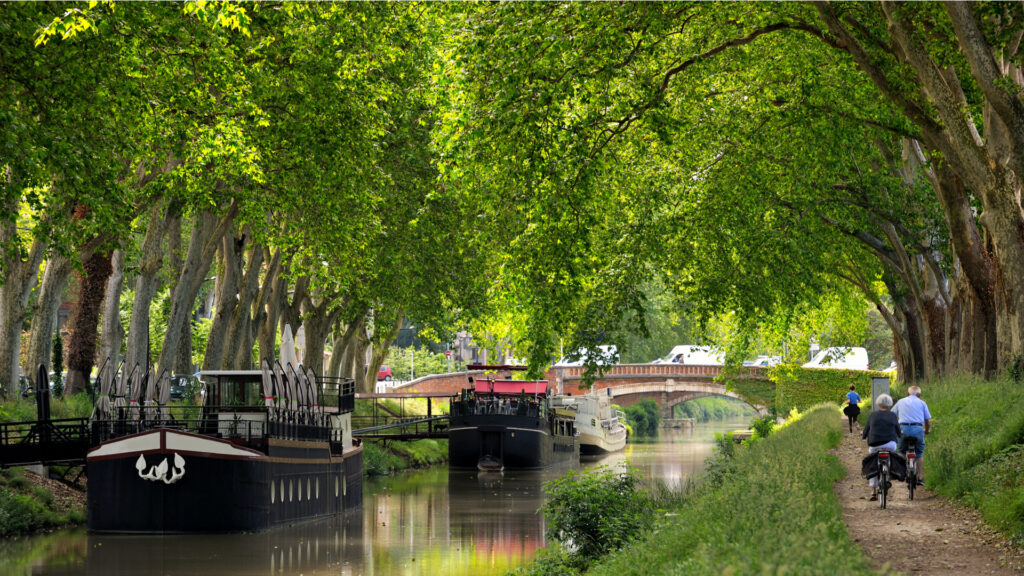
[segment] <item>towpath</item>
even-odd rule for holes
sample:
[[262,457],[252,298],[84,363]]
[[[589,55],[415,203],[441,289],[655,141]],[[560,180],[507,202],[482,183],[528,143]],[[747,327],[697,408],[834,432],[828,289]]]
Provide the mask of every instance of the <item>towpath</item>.
[[[835,452],[847,469],[847,476],[834,487],[843,509],[843,516],[853,539],[860,544],[876,569],[883,569],[887,563],[892,571],[909,576],[920,574],[935,575],[1024,575],[1024,552],[1009,545],[1005,538],[981,522],[977,513],[924,489],[916,491],[914,500],[910,502],[905,483],[894,483],[886,510],[880,509],[878,502],[869,501],[871,490],[860,473],[861,461],[866,452],[866,445],[860,437],[860,429],[848,433],[844,416],[843,421],[844,439]],[[924,472],[927,480],[927,455]]]

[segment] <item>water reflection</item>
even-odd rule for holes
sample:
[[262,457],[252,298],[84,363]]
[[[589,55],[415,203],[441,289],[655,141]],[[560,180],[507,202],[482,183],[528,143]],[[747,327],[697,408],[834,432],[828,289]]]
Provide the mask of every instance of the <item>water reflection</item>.
[[[86,535],[81,529],[16,541],[0,542],[0,574],[97,574],[221,574],[244,575],[340,574],[348,576],[495,575],[525,564],[544,543],[544,520],[537,512],[543,501],[543,483],[564,473],[565,469],[531,472],[507,471],[503,474],[449,471],[444,467],[365,481],[363,508],[344,517],[248,535],[162,536]],[[698,426],[696,431],[663,431],[657,442],[629,444],[623,452],[584,462],[584,466],[636,467],[646,479],[677,487],[702,472],[705,458],[711,454],[713,434],[743,424],[732,422],[713,426]]]

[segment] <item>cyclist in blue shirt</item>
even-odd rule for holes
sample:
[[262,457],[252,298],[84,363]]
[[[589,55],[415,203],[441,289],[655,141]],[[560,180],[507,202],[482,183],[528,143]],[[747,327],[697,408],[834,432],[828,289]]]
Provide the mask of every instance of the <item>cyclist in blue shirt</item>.
[[851,434],[855,425],[860,412],[859,403],[861,402],[861,398],[855,389],[855,385],[851,384],[850,387],[850,391],[846,395],[848,405],[843,410],[849,421],[849,427]]
[[[922,457],[925,446],[924,436],[930,432],[931,422],[932,417],[926,403],[920,398],[921,392],[920,387],[915,385],[908,388],[908,395],[898,401],[892,409],[893,413],[897,415],[902,433],[902,438],[914,437],[917,441],[915,452],[918,464],[918,484],[923,485],[922,472]],[[905,451],[901,440],[901,451]]]

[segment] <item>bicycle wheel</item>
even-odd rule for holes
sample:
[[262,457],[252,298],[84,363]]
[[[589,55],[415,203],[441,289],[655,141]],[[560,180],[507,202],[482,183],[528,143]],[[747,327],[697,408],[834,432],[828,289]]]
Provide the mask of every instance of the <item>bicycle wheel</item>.
[[909,495],[909,499],[912,501],[914,499],[914,495],[917,483],[916,461],[911,460],[908,466],[907,479]]
[[883,465],[881,473],[879,477],[880,505],[881,509],[885,509],[887,505],[887,493],[889,485],[889,472],[888,465]]

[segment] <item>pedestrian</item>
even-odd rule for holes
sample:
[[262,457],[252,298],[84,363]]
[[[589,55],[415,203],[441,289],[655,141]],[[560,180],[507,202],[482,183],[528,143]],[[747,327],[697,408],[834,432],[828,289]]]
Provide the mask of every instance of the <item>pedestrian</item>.
[[[915,451],[918,469],[918,485],[924,485],[922,456],[925,446],[925,435],[930,433],[932,417],[926,402],[921,399],[921,390],[920,386],[913,385],[908,388],[907,396],[898,401],[892,410],[898,419],[903,438],[912,437],[917,440]],[[901,440],[900,452],[906,451]]]
[[853,431],[854,425],[858,423],[857,420],[860,412],[859,403],[861,402],[861,398],[855,389],[855,385],[851,384],[849,390],[851,391],[846,394],[847,404],[843,411],[848,418],[849,422],[849,429],[851,434]]

